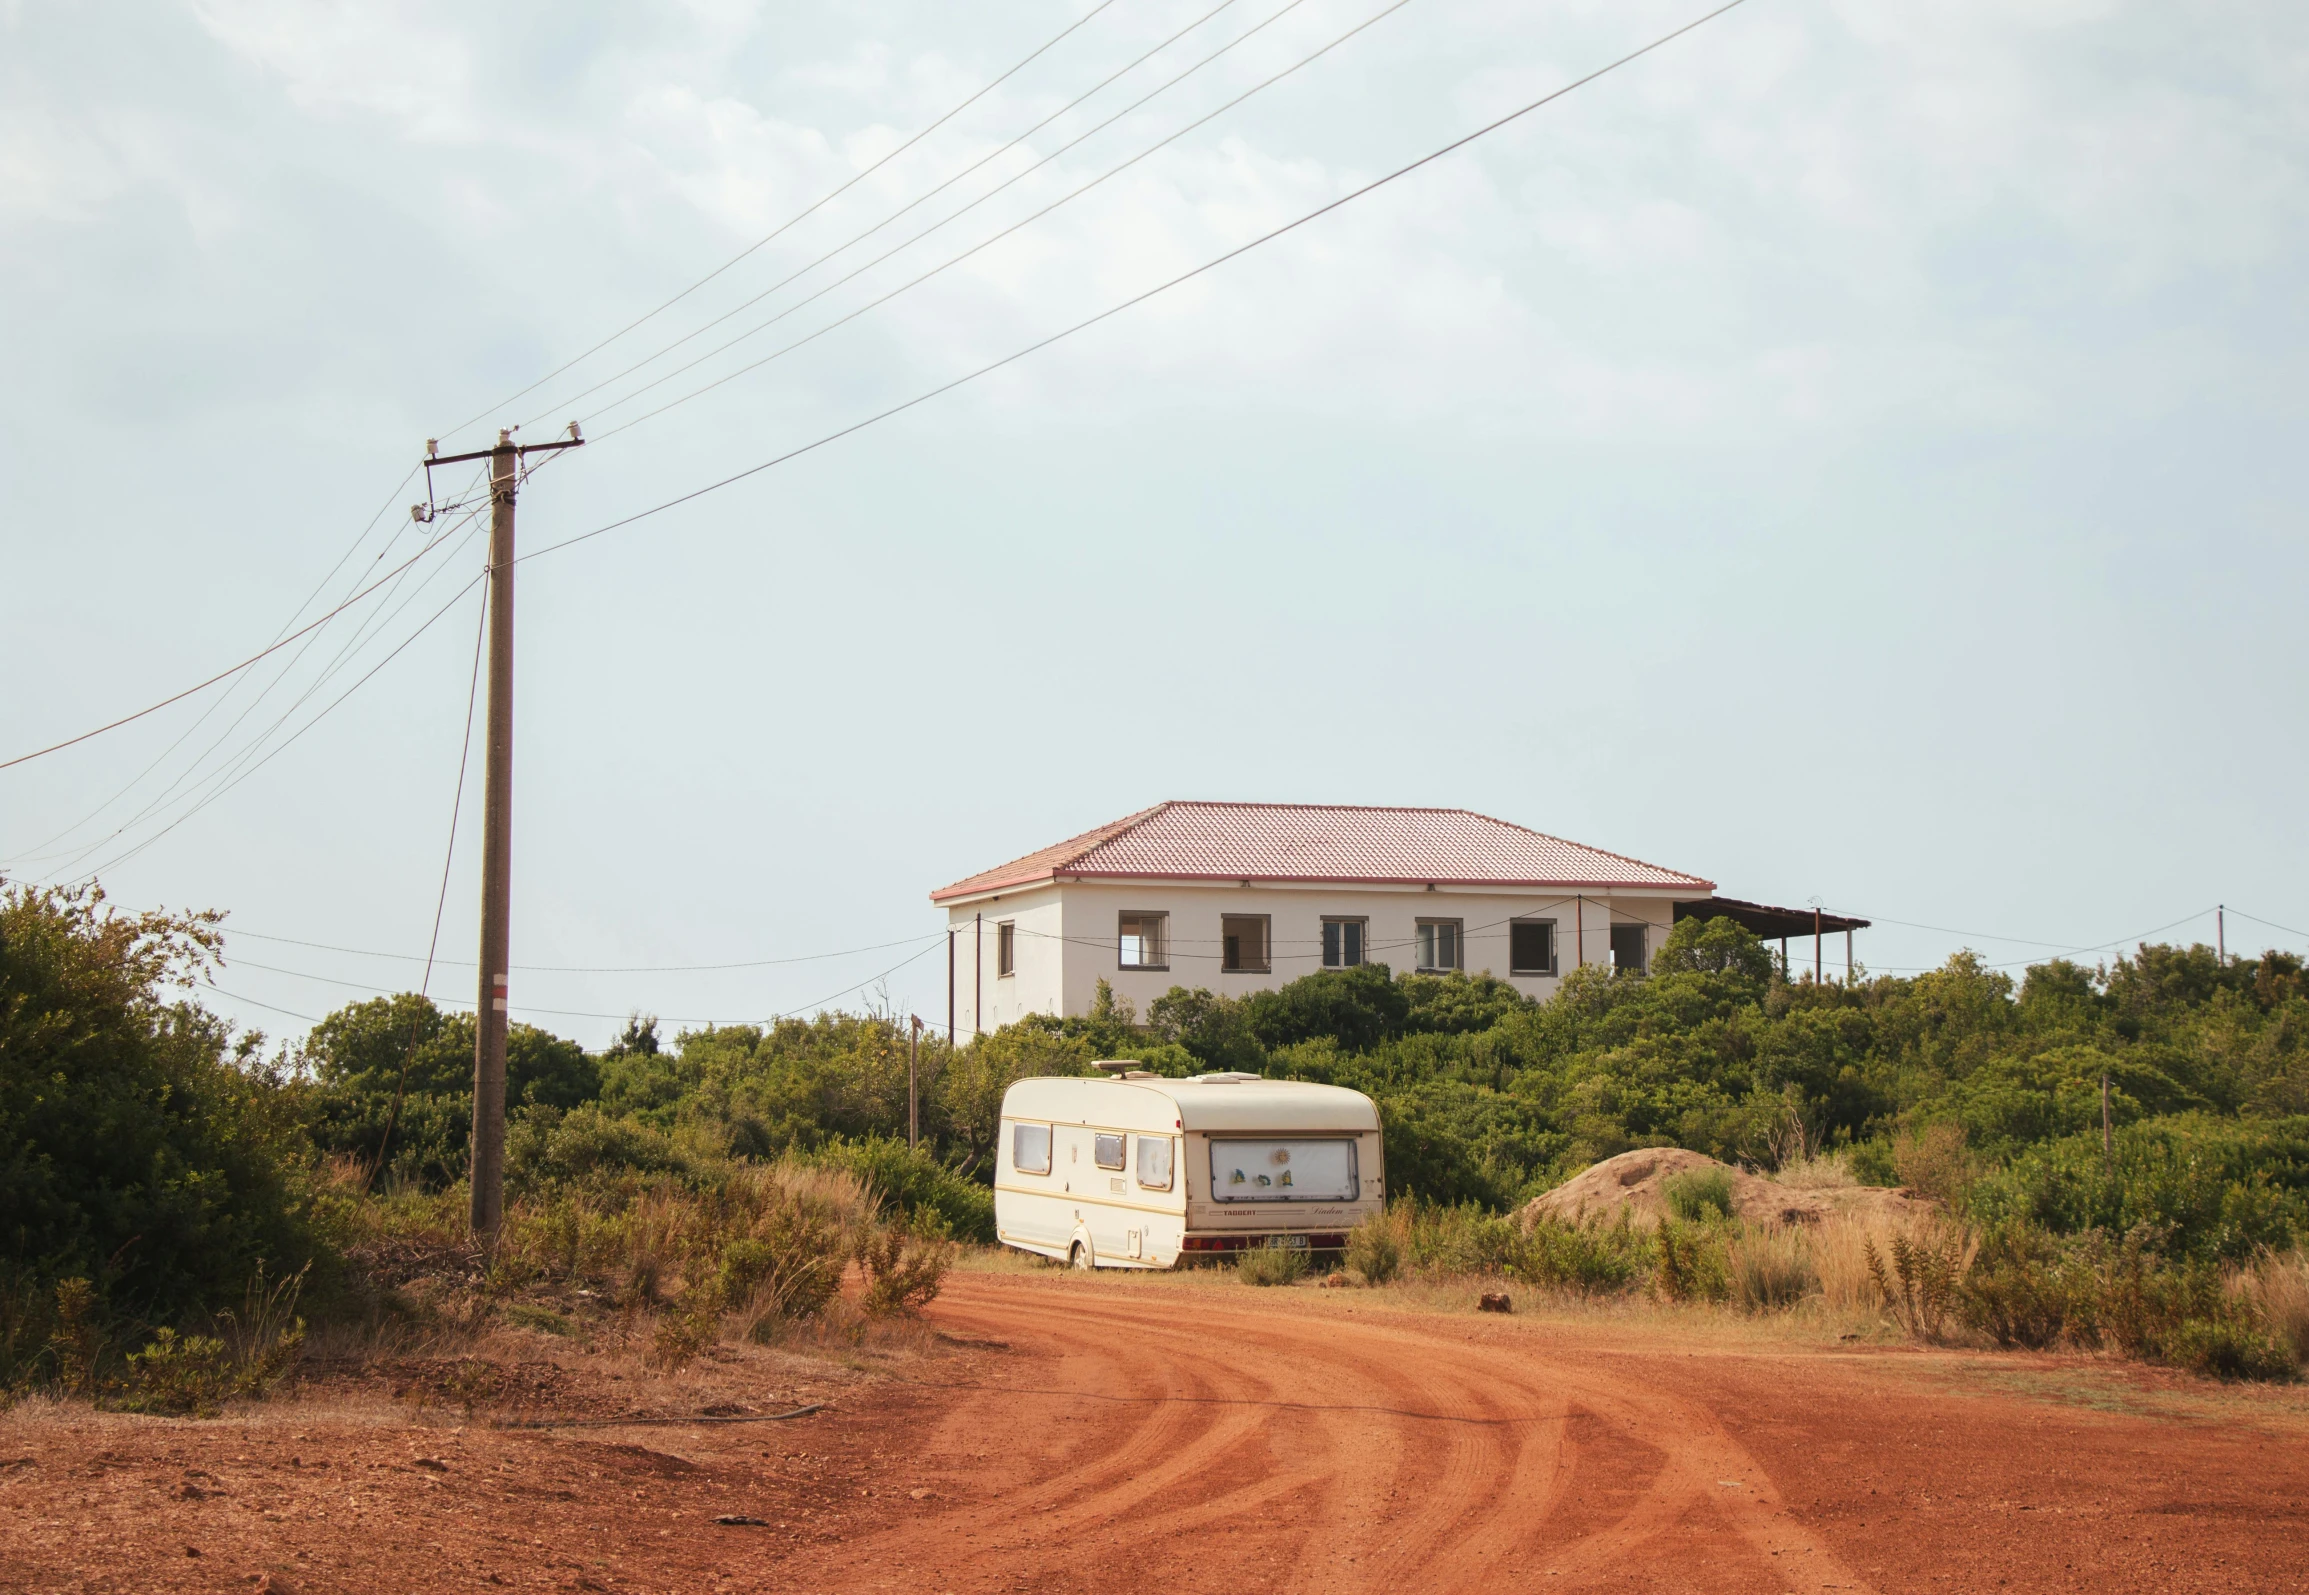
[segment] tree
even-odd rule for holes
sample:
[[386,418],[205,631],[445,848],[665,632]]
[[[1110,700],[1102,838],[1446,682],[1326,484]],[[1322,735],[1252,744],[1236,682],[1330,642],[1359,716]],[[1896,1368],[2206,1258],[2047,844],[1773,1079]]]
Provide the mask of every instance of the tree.
[[1654,977],[1685,973],[1726,975],[1759,988],[1769,984],[1773,973],[1772,955],[1759,938],[1725,915],[1706,919],[1688,918],[1675,923],[1651,964]]
[[[404,993],[347,1005],[326,1016],[310,1030],[296,1061],[313,1077],[312,1135],[321,1150],[355,1156],[370,1168],[391,1169],[435,1187],[461,1178],[468,1161],[475,1026],[471,1015],[445,1013],[423,995]],[[513,1115],[532,1105],[567,1111],[600,1094],[600,1065],[576,1043],[532,1026],[514,1023],[507,1034],[507,1107]]]
[[101,890],[0,887],[0,1274],[37,1291],[68,1276],[87,1277],[112,1311],[170,1320],[239,1296],[257,1266],[293,1271],[312,1256],[316,1245],[307,1224],[306,1148],[288,1081],[258,1060],[262,1035],[243,1035],[184,996],[220,946],[216,914],[120,914],[107,907]]

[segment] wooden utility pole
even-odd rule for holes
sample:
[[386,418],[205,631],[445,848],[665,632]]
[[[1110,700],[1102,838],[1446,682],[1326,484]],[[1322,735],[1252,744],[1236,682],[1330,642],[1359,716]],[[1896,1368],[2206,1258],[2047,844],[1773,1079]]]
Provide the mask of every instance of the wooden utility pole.
[[947,1040],[950,1054],[956,1043],[956,987],[955,932],[951,926],[947,933],[947,985],[948,1011]]
[[911,1016],[911,1031],[909,1043],[908,1110],[908,1144],[910,1150],[916,1149],[919,1141],[919,1091],[918,1056],[923,1024],[919,1016]]
[[2104,1165],[2106,1174],[2113,1179],[2113,1134],[2109,1079],[2105,1070],[2101,1079],[2101,1112],[2104,1141]]
[[569,441],[517,446],[506,428],[492,449],[439,458],[429,442],[426,460],[429,502],[416,518],[432,519],[430,467],[485,458],[490,462],[491,532],[487,573],[489,614],[480,944],[469,1166],[471,1229],[476,1238],[493,1241],[502,1223],[511,885],[513,739],[515,505],[525,454],[581,446],[583,440],[572,422]]
[[2217,942],[2217,960],[2222,967],[2226,967],[2225,936],[2225,904],[2217,906],[2216,914]]
[[507,431],[502,431],[490,464],[492,509],[489,558],[490,612],[486,722],[479,982],[470,1167],[470,1220],[475,1236],[494,1238],[502,1222],[511,864],[513,716],[515,509],[520,459]]

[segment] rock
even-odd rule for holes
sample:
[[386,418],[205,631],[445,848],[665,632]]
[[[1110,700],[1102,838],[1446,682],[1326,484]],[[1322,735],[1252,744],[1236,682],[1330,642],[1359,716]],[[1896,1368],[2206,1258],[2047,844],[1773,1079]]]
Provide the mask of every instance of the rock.
[[725,1514],[715,1517],[714,1522],[720,1526],[769,1526],[766,1520],[756,1517],[737,1514]]
[[428,1471],[444,1473],[449,1471],[448,1464],[439,1458],[427,1457],[412,1458],[412,1466]]
[[1506,1314],[1512,1312],[1512,1299],[1507,1292],[1485,1292],[1479,1297],[1478,1311]]
[[1527,1204],[1521,1214],[1527,1225],[1541,1216],[1567,1222],[1615,1223],[1624,1210],[1632,1224],[1641,1228],[1655,1227],[1667,1209],[1663,1188],[1669,1179],[1686,1172],[1720,1170],[1730,1179],[1734,1216],[1756,1223],[1810,1225],[1831,1217],[1846,1216],[1906,1222],[1932,1213],[1935,1205],[1901,1190],[1869,1187],[1793,1188],[1695,1152],[1676,1148],[1643,1148],[1602,1161]]

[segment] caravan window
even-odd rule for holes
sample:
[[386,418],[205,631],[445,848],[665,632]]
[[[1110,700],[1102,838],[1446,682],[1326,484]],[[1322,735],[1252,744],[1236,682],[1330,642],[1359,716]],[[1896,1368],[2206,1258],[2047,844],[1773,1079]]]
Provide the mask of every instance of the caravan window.
[[1137,1182],[1143,1188],[1153,1190],[1169,1190],[1172,1184],[1173,1142],[1169,1137],[1141,1136],[1137,1144]]
[[1051,1167],[1052,1129],[1047,1125],[1019,1124],[1014,1127],[1013,1146],[1013,1163],[1018,1172],[1048,1175]]
[[1125,1139],[1122,1134],[1102,1134],[1094,1135],[1094,1161],[1099,1168],[1119,1171],[1125,1167]]
[[1356,1142],[1351,1139],[1295,1139],[1211,1140],[1211,1192],[1217,1201],[1353,1201],[1360,1193]]

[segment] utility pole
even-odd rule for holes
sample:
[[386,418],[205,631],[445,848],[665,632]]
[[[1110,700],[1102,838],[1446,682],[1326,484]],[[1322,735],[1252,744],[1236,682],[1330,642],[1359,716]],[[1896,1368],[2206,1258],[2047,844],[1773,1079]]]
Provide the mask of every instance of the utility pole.
[[2105,1070],[2101,1078],[2101,1112],[2104,1143],[2104,1167],[2106,1175],[2113,1180],[2113,1137],[2109,1077]]
[[908,1109],[908,1143],[910,1151],[917,1148],[919,1140],[919,1097],[918,1056],[923,1024],[919,1016],[911,1016],[911,1030],[909,1046]]
[[947,986],[948,1010],[947,1041],[950,1055],[956,1043],[956,986],[955,931],[950,925],[947,935]]
[[2217,960],[2222,967],[2226,967],[2225,937],[2225,904],[2217,905],[2216,916],[2217,938]]
[[487,571],[489,615],[481,911],[475,1063],[469,1162],[471,1231],[477,1239],[493,1242],[502,1223],[511,884],[513,740],[515,506],[525,454],[582,446],[582,437],[573,421],[568,441],[518,446],[504,428],[494,448],[441,458],[429,439],[426,458],[428,504],[412,508],[412,518],[429,522],[436,512],[431,500],[431,467],[481,459],[489,460],[491,531]]

